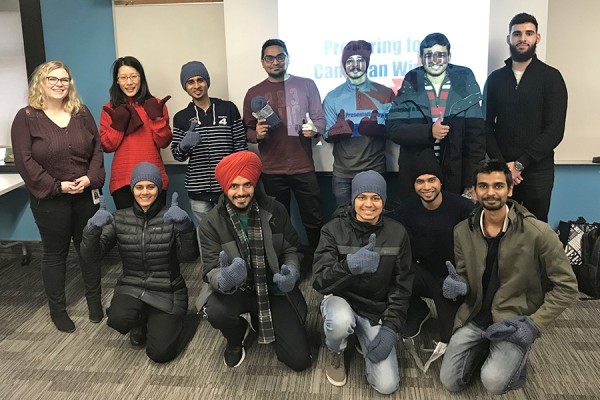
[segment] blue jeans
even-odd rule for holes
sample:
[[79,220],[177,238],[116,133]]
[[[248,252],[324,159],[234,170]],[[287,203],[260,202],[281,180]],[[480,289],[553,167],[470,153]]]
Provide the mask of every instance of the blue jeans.
[[334,195],[336,199],[336,206],[339,207],[345,205],[351,204],[352,200],[351,198],[352,184],[352,178],[344,178],[333,175],[332,178],[332,188]]
[[[320,307],[324,322],[324,328],[327,348],[331,351],[336,352],[342,351],[346,348],[348,335],[355,333],[364,352],[380,330],[380,325],[372,326],[368,319],[354,312],[346,300],[337,296],[329,295],[324,298]],[[377,391],[383,394],[391,394],[398,389],[400,382],[397,354],[395,345],[389,356],[378,363],[374,363],[365,357],[367,377],[369,384]]]
[[519,378],[522,371],[526,364],[529,350],[507,341],[490,341],[482,336],[484,330],[471,322],[456,331],[451,338],[444,356],[440,372],[440,380],[446,389],[454,392],[464,390],[479,365],[483,362],[481,369],[481,379],[486,390],[494,394],[501,394],[516,388],[515,384]]
[[196,229],[199,247],[200,247],[200,259],[202,262],[202,251],[200,238],[199,234],[200,230],[200,225],[201,221],[207,214],[216,204],[210,201],[206,201],[190,199],[190,205],[195,223],[196,225]]

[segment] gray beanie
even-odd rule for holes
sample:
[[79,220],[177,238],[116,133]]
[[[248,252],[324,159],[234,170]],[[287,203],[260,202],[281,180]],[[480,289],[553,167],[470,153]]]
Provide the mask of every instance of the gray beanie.
[[381,196],[383,203],[385,204],[387,196],[387,185],[385,180],[381,174],[372,170],[368,170],[357,174],[352,181],[352,190],[351,194],[352,198],[352,204],[354,204],[356,197],[362,193],[376,193]]
[[159,193],[161,192],[163,187],[162,176],[160,169],[156,166],[148,162],[141,162],[136,165],[133,170],[130,181],[130,186],[132,190],[137,183],[141,181],[149,181],[154,183],[159,189]]
[[206,82],[208,87],[210,87],[210,77],[208,72],[206,68],[202,62],[196,61],[190,61],[182,66],[180,75],[180,79],[182,87],[185,91],[186,86],[186,82],[192,77],[197,76],[201,76]]

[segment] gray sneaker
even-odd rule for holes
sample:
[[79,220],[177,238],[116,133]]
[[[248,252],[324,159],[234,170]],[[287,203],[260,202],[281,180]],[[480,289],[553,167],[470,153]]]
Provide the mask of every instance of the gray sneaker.
[[335,352],[328,350],[327,362],[326,369],[326,376],[328,380],[332,385],[340,387],[345,385],[347,380],[346,375],[345,365],[344,358],[344,351]]

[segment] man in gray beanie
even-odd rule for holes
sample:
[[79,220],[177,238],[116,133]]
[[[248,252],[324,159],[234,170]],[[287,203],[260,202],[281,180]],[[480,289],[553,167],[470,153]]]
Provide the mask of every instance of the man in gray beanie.
[[344,351],[347,346],[349,336],[354,332],[364,353],[368,382],[375,390],[383,394],[390,394],[398,389],[400,382],[398,361],[395,344],[405,323],[412,284],[411,254],[408,234],[402,225],[381,215],[387,197],[385,179],[377,172],[370,170],[356,175],[352,181],[351,196],[354,204],[340,207],[331,221],[323,227],[319,244],[314,257],[313,272],[314,276],[313,287],[325,296],[320,307],[322,313],[328,354],[326,369],[326,376],[329,382],[337,387],[346,384],[346,372],[344,362]]
[[395,95],[389,87],[370,81],[367,75],[372,49],[371,43],[363,40],[349,41],[342,51],[341,65],[347,80],[328,94],[322,103],[326,118],[325,140],[333,144],[333,169],[332,186],[337,206],[349,204],[352,178],[360,171],[372,170],[382,173],[386,171],[385,151],[386,147],[385,128],[385,121]]
[[406,324],[401,332],[402,338],[411,339],[419,334],[424,323],[430,316],[430,309],[421,297],[432,298],[437,312],[437,325],[440,337],[436,354],[442,353],[451,337],[455,315],[461,302],[444,298],[442,291],[442,284],[448,273],[446,261],[454,262],[454,251],[453,230],[456,224],[467,218],[474,206],[473,202],[457,194],[442,190],[442,170],[436,159],[433,149],[429,148],[419,153],[411,173],[414,191],[417,195],[403,201],[392,218],[402,223],[409,233],[412,252],[414,275],[412,293]]
[[215,179],[214,172],[216,166],[222,158],[234,152],[247,150],[246,132],[238,109],[232,102],[210,97],[208,92],[211,82],[210,76],[207,69],[203,63],[198,61],[190,61],[182,66],[180,77],[182,88],[191,96],[192,100],[187,107],[175,114],[173,122],[173,140],[171,144],[171,150],[175,159],[182,162],[188,160],[188,164],[185,177],[185,184],[195,220],[198,225],[204,216],[213,208],[222,192],[221,188]]

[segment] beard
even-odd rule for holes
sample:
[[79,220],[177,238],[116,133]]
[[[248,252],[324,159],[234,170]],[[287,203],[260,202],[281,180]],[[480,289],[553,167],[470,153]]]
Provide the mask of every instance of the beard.
[[286,70],[282,68],[279,72],[275,73],[268,72],[268,75],[273,78],[281,78],[285,76]]
[[481,203],[484,209],[490,211],[496,211],[504,207],[506,203],[506,201],[501,201],[501,199],[497,198],[493,198],[493,200],[496,200],[496,204],[492,205],[490,205],[486,204],[486,202],[487,198],[483,198],[485,199],[482,199]]
[[534,43],[529,49],[524,52],[519,52],[519,51],[516,46],[510,44],[509,47],[512,60],[516,62],[524,62],[529,60],[532,58],[536,51],[536,43]]

